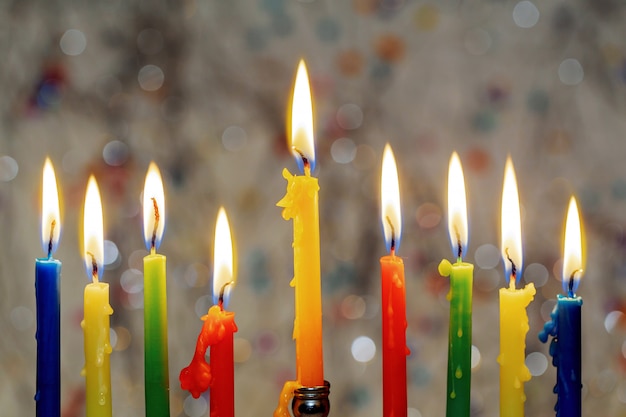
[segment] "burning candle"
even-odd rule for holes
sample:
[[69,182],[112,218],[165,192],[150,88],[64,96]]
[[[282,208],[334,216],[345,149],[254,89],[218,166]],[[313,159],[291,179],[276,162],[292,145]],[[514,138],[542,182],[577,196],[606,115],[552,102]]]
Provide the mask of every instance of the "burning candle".
[[539,334],[539,338],[543,343],[547,342],[548,336],[552,336],[550,347],[550,353],[553,357],[553,364],[557,369],[557,381],[554,391],[557,395],[557,402],[555,407],[556,417],[580,417],[582,413],[582,406],[581,391],[582,387],[581,364],[581,310],[583,299],[575,294],[583,273],[582,230],[576,199],[571,196],[567,214],[564,238],[562,281],[565,295],[557,295],[557,304],[551,314],[551,320],[546,323],[543,330]]
[[400,247],[401,229],[401,210],[397,169],[394,156],[391,148],[388,143],[384,149],[381,180],[381,219],[385,241],[389,255],[380,258],[382,280],[381,285],[382,300],[381,304],[382,320],[383,364],[383,417],[407,417],[407,383],[406,357],[409,353],[406,343],[406,304],[404,266],[402,259],[396,256],[396,250]]
[[146,417],[170,417],[169,399],[168,343],[167,328],[166,256],[156,253],[161,241],[165,226],[165,210],[163,185],[159,169],[154,162],[151,162],[146,175],[143,197],[143,226],[145,243],[149,254],[144,259],[144,323],[145,397]]
[[109,285],[100,281],[103,270],[103,220],[101,198],[95,178],[91,176],[88,182],[84,207],[84,227],[83,256],[87,275],[94,281],[87,285],[84,292],[84,319],[81,323],[84,333],[85,365],[83,369],[83,374],[86,379],[86,417],[111,417],[112,413],[110,373],[110,366],[109,357],[112,350],[110,342],[110,316],[113,312],[109,302]]
[[[233,334],[238,330],[234,320],[234,313],[226,310],[231,290],[234,286],[236,281],[234,270],[234,248],[227,216],[224,209],[220,208],[216,224],[214,250],[213,291],[214,305],[209,309],[208,314],[202,317],[204,323],[197,340],[195,352],[190,365],[182,370],[179,377],[182,389],[187,390],[196,398],[210,387],[211,391],[210,400],[210,416],[234,417],[234,373]],[[205,357],[206,350],[210,345],[210,364],[206,362]]]
[[313,132],[313,120],[311,92],[305,63],[300,60],[294,85],[291,112],[291,149],[304,176],[292,175],[287,169],[283,169],[283,176],[287,181],[286,195],[276,204],[283,208],[282,215],[285,220],[293,219],[294,277],[290,284],[295,288],[295,315],[293,336],[296,344],[296,381],[286,382],[281,393],[278,406],[274,413],[275,416],[288,416],[289,412],[287,406],[295,388],[324,386],[322,339],[322,315],[318,194],[319,188],[318,179],[310,175],[315,167],[315,156]]
[[464,178],[461,164],[458,154],[454,151],[450,160],[448,178],[448,231],[453,253],[457,258],[457,262],[452,264],[444,258],[439,265],[439,271],[441,275],[450,277],[450,290],[448,297],[450,304],[447,388],[447,397],[446,416],[451,417],[468,417],[470,413],[471,365],[472,329],[472,299],[473,265],[462,261],[467,250],[468,236],[466,198]]
[[500,299],[500,353],[498,360],[500,367],[500,417],[523,417],[525,397],[524,388],[524,382],[530,380],[531,376],[529,371],[525,364],[525,338],[529,328],[528,317],[526,308],[533,299],[536,292],[533,282],[522,289],[515,289],[522,270],[522,252],[521,221],[518,191],[513,164],[510,156],[506,161],[501,210],[501,251],[504,264],[505,278],[509,287],[499,289]]
[[61,225],[57,184],[53,167],[50,159],[46,158],[43,171],[42,194],[41,243],[46,257],[36,259],[35,283],[37,329],[36,333],[37,347],[36,395],[35,396],[37,417],[60,417],[60,284],[61,262],[52,257],[59,243]]

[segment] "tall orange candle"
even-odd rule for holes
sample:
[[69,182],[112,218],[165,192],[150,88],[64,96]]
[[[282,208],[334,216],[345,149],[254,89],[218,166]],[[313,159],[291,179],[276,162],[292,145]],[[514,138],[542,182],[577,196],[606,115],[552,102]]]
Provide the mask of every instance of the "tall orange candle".
[[516,284],[521,276],[523,259],[522,254],[521,221],[518,190],[512,160],[508,157],[506,164],[502,197],[501,216],[501,253],[504,264],[505,276],[508,286],[500,289],[500,354],[497,359],[500,366],[500,417],[523,417],[525,400],[524,383],[532,378],[525,364],[525,340],[529,327],[528,317],[526,308],[533,299],[536,292],[534,284],[530,283],[523,288],[516,288]]
[[381,218],[386,245],[390,255],[380,258],[382,280],[381,289],[382,296],[381,307],[382,316],[383,372],[383,417],[407,417],[407,381],[406,358],[409,352],[406,346],[406,304],[404,266],[402,259],[396,256],[396,251],[399,247],[401,235],[401,211],[397,168],[391,147],[387,144],[384,149],[381,180]]
[[291,149],[304,175],[300,176],[292,175],[287,169],[283,169],[283,177],[288,181],[286,195],[276,204],[283,208],[282,215],[285,220],[293,219],[294,277],[290,284],[295,288],[295,315],[293,335],[296,345],[296,381],[288,381],[283,388],[275,416],[289,416],[287,405],[294,388],[302,387],[324,386],[322,338],[322,314],[318,194],[319,188],[318,179],[310,175],[315,167],[315,156],[313,132],[313,109],[309,82],[305,63],[301,60],[298,67],[293,93],[291,112]]

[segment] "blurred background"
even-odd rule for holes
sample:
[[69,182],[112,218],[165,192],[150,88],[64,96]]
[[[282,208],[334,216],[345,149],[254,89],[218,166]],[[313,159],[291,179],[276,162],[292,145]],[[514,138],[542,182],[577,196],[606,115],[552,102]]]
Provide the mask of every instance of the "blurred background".
[[528,309],[527,363],[534,377],[526,384],[526,415],[553,416],[555,373],[547,347],[537,337],[561,290],[560,271],[563,225],[569,195],[577,194],[587,235],[587,269],[577,293],[583,297],[583,415],[626,416],[626,164],[626,3],[618,0],[529,1],[307,0],[77,1],[3,1],[0,10],[0,115],[0,275],[0,381],[0,402],[6,415],[35,415],[35,339],[34,258],[43,256],[39,235],[41,172],[47,154],[55,165],[63,203],[61,243],[55,256],[62,261],[62,400],[64,417],[84,416],[82,305],[86,277],[78,244],[83,200],[89,173],[96,175],[103,196],[107,266],[103,279],[111,284],[113,405],[115,417],[144,415],[142,258],[145,254],[139,199],[149,161],[156,160],[165,178],[167,225],[160,252],[167,256],[171,416],[207,416],[208,395],[195,400],[179,388],[178,372],[191,361],[202,316],[211,304],[211,247],[218,206],[226,206],[239,250],[239,277],[228,308],[236,313],[236,410],[238,417],[271,415],[284,380],[295,378],[295,346],[293,342],[292,224],[283,220],[276,203],[286,192],[282,169],[297,170],[284,138],[286,109],[297,61],[307,59],[315,99],[321,234],[325,376],[331,383],[332,416],[380,416],[382,411],[379,259],[385,252],[378,211],[380,164],[384,143],[391,142],[398,163],[404,224],[400,250],[406,265],[409,417],[441,416],[445,413],[448,316],[448,280],[437,275],[437,265],[442,258],[453,259],[445,219],[446,178],[450,153],[457,149],[464,165],[468,195],[470,234],[467,261],[475,263],[472,416],[498,415],[498,289],[505,284],[499,252],[499,209],[505,156],[510,153],[516,167],[522,206],[525,265],[522,283],[534,282],[539,291]]

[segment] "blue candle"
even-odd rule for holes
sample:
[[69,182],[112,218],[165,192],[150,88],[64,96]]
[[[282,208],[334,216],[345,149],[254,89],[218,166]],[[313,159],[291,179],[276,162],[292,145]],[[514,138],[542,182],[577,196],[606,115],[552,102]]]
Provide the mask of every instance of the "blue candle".
[[60,221],[57,186],[53,168],[48,158],[44,166],[43,181],[41,238],[44,251],[48,257],[36,259],[35,280],[37,331],[36,330],[37,351],[36,392],[35,396],[37,417],[60,417],[60,284],[61,262],[52,257],[59,241],[60,231]]
[[582,403],[581,392],[582,388],[581,369],[581,316],[582,298],[575,295],[583,270],[581,227],[576,201],[572,196],[568,209],[565,232],[564,245],[563,272],[563,287],[566,295],[557,295],[557,303],[551,314],[551,319],[544,325],[544,329],[539,334],[539,339],[544,343],[548,341],[548,336],[552,336],[549,351],[553,358],[553,364],[557,369],[557,381],[554,391],[557,395],[557,402],[555,407],[556,417],[580,417],[582,413]]

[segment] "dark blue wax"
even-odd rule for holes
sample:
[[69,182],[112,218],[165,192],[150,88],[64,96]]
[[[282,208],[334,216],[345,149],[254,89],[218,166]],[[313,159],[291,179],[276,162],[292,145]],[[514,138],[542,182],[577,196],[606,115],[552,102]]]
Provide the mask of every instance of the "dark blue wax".
[[553,364],[557,369],[557,382],[554,390],[557,395],[557,402],[555,407],[556,417],[581,417],[582,402],[581,397],[582,384],[581,379],[581,307],[583,302],[581,297],[569,297],[557,295],[557,304],[551,315],[551,320],[544,325],[544,330],[539,334],[539,338],[542,342],[546,342],[549,335],[553,336],[550,346],[550,353],[553,358]]
[[59,417],[61,409],[60,404],[60,282],[61,262],[51,258],[41,258],[36,260],[36,269],[35,284],[37,329],[36,333],[37,349],[36,397],[36,417]]

